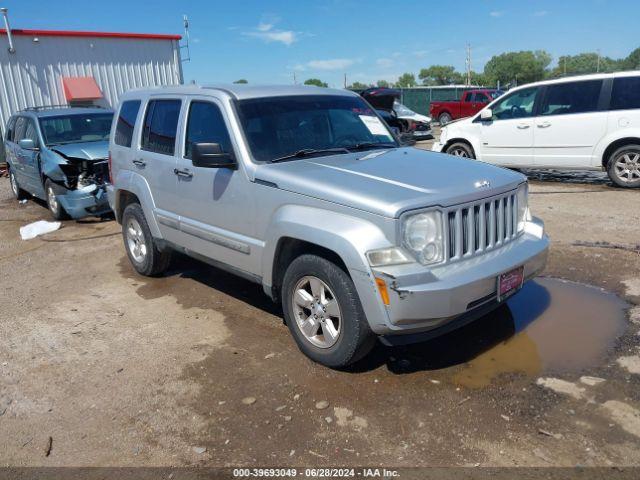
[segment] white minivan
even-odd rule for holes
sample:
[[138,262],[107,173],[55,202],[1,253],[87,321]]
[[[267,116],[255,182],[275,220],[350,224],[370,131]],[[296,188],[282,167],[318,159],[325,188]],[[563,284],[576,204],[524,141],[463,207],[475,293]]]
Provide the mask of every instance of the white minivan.
[[439,141],[434,144],[433,150],[459,156],[475,158],[482,161],[511,168],[532,168],[605,170],[613,182],[621,187],[640,188],[640,71],[587,75],[527,84],[513,89],[488,105],[474,116],[451,123],[442,129]]

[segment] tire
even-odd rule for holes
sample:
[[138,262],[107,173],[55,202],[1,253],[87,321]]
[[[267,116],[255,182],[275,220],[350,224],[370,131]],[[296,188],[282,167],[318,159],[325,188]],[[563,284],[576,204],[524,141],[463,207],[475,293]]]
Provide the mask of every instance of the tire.
[[22,200],[28,197],[28,193],[20,188],[19,184],[15,175],[13,171],[9,166],[9,173],[11,189],[14,196],[17,200]]
[[[370,329],[353,282],[347,273],[333,263],[315,255],[305,254],[292,261],[285,272],[282,291],[282,305],[286,322],[300,350],[312,360],[328,367],[335,368],[345,367],[364,357],[374,346],[376,338]],[[324,296],[320,292],[319,287],[324,288]],[[311,319],[315,313],[317,318]],[[299,293],[302,289],[306,294]],[[302,329],[306,326],[306,333]]]
[[127,205],[123,213],[122,220],[122,232],[125,248],[130,261],[134,268],[139,274],[152,277],[161,275],[168,267],[171,260],[171,250],[159,250],[156,240],[152,236],[142,208],[138,203],[132,203]]
[[607,164],[607,172],[610,179],[618,186],[625,188],[640,188],[640,145],[634,144],[629,144],[618,149],[611,155]]
[[44,185],[45,191],[45,195],[47,206],[50,212],[54,219],[59,221],[70,218],[57,198],[60,191],[63,187],[61,187],[51,181],[52,180],[47,179]]
[[447,147],[446,152],[448,154],[460,157],[475,159],[475,156],[471,147],[467,144],[463,142],[456,142]]
[[444,112],[439,115],[438,120],[441,126],[443,126],[451,122],[452,121],[452,117],[449,113],[445,112]]

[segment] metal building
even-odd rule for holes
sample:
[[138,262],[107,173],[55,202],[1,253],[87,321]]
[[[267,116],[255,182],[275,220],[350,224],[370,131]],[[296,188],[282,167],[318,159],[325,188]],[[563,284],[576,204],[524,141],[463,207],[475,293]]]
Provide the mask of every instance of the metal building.
[[0,130],[3,135],[7,120],[12,113],[27,107],[55,105],[83,105],[90,104],[108,107],[116,105],[120,94],[130,89],[150,86],[182,84],[183,80],[180,54],[179,35],[39,30],[9,29],[0,29]]

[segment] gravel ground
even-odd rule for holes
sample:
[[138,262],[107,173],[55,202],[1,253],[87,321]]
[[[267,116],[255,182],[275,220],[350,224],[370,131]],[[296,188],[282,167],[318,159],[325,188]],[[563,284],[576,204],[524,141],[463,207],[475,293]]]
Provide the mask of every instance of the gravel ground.
[[[7,178],[0,179],[0,276],[4,284],[0,329],[0,466],[108,466],[355,465],[420,466],[479,465],[502,466],[640,465],[640,309],[640,254],[637,247],[640,231],[639,192],[616,189],[601,175],[526,172],[532,177],[532,213],[543,218],[553,242],[545,277],[529,285],[505,307],[459,331],[411,348],[376,348],[373,354],[347,372],[332,371],[312,363],[299,353],[278,312],[259,287],[184,257],[176,258],[168,275],[154,280],[137,276],[127,262],[117,224],[110,220],[66,221],[60,230],[34,240],[20,241],[19,226],[49,217],[44,205],[32,200],[20,205],[12,199]],[[45,455],[51,437],[51,452]]]

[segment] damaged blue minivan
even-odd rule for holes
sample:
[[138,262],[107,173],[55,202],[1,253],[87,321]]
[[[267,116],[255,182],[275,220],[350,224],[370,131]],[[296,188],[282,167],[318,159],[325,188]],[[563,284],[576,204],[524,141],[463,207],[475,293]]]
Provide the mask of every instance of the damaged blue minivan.
[[23,110],[13,115],[8,122],[4,142],[12,191],[18,200],[30,195],[45,200],[53,217],[58,220],[69,218],[77,219],[88,216],[99,216],[110,211],[105,188],[108,181],[108,145],[113,112],[100,108],[62,107],[37,107]]

